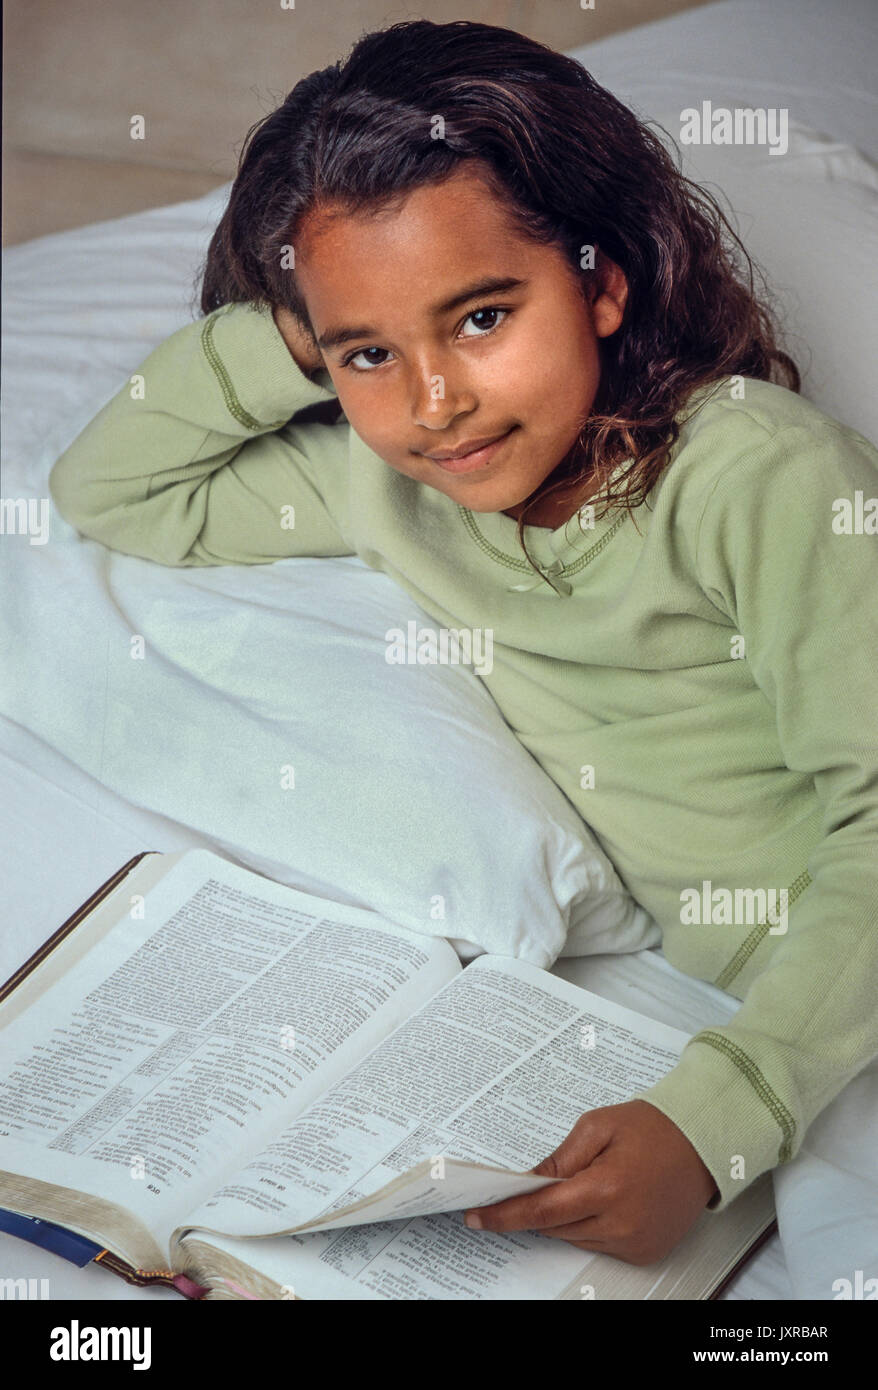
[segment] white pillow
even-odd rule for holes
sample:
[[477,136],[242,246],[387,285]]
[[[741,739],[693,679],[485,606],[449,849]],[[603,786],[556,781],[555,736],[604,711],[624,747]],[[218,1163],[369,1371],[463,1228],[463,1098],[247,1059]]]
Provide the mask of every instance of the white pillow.
[[771,155],[768,145],[680,144],[681,116],[682,107],[656,117],[679,147],[684,174],[714,194],[749,253],[765,272],[787,340],[786,345],[803,374],[802,394],[828,414],[878,442],[878,395],[874,388],[875,365],[878,360],[878,330],[871,287],[878,262],[878,167],[852,147],[789,119],[787,153]]
[[514,737],[476,675],[468,667],[388,665],[380,634],[413,618],[431,627],[431,620],[387,577],[354,558],[286,560],[267,566],[172,570],[77,539],[72,529],[54,517],[51,543],[31,548],[22,537],[3,547],[12,602],[2,609],[6,650],[17,654],[3,681],[2,711],[124,798],[207,835],[219,850],[278,881],[381,912],[417,932],[450,937],[464,957],[487,949],[549,967],[563,949],[571,919],[584,949],[630,950],[659,937],[651,918],[637,907],[565,798]]

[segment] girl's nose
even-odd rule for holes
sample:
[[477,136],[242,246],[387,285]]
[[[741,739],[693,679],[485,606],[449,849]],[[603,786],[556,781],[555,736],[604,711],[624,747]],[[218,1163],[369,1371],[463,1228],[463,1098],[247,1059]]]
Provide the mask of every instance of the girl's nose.
[[470,413],[477,405],[476,396],[467,385],[436,367],[429,366],[415,376],[412,391],[412,418],[414,423],[430,429],[445,429],[458,415]]

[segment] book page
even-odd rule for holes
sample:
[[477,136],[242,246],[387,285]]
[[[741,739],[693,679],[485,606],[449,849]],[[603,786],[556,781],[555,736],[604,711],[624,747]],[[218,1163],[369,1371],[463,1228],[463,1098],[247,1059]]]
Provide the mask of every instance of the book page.
[[[618,1280],[621,1262],[573,1246],[567,1242],[524,1231],[501,1234],[468,1229],[460,1215],[447,1213],[350,1227],[342,1230],[253,1240],[217,1235],[184,1237],[181,1243],[185,1253],[191,1241],[198,1252],[190,1269],[197,1282],[217,1283],[208,1246],[231,1255],[243,1267],[230,1282],[236,1296],[252,1296],[250,1290],[259,1290],[258,1297],[346,1300],[527,1300],[559,1298],[567,1287],[582,1288],[581,1297],[603,1297],[603,1278],[610,1270]],[[280,1295],[264,1287],[266,1277],[280,1287]],[[175,1253],[174,1268],[180,1268],[181,1257]],[[248,1268],[263,1277],[247,1278]]]
[[600,1252],[584,1250],[565,1241],[526,1231],[497,1234],[467,1229],[460,1215],[444,1214],[367,1224],[313,1234],[248,1240],[240,1237],[186,1235],[174,1250],[174,1269],[185,1268],[191,1276],[227,1297],[359,1299],[465,1299],[510,1300],[563,1299],[576,1301],[702,1299],[762,1243],[776,1216],[770,1172],[753,1182],[723,1214],[703,1214],[666,1257],[648,1266],[636,1266]]
[[462,968],[448,943],[408,932],[367,911],[319,899],[272,882],[202,850],[188,852],[100,942],[0,1031],[0,1133],[3,1169],[103,1197],[137,1214],[149,1232],[166,1242],[172,1228],[196,1205],[411,1012]]
[[[463,1225],[460,1210],[550,1183],[527,1172],[553,1150],[587,1109],[623,1102],[634,1092],[652,1084],[673,1067],[689,1036],[616,1006],[524,962],[482,955],[457,976],[208,1200],[184,1228],[240,1237],[285,1233],[271,1260],[295,1284],[294,1251],[316,1252],[324,1274],[356,1267],[360,1289],[384,1289],[378,1296],[399,1297],[389,1270],[409,1268],[410,1247],[419,1249],[417,1267],[436,1297],[488,1296],[483,1292],[443,1294],[442,1247],[471,1248],[473,1238],[492,1246],[476,1282],[513,1279],[526,1267],[530,1281],[542,1262],[562,1286],[571,1278],[569,1261],[560,1269],[557,1256],[572,1250],[580,1268],[586,1255],[567,1243],[527,1232],[504,1235],[470,1231]],[[244,1253],[250,1241],[235,1241],[236,1254],[260,1268],[256,1252]],[[372,1222],[367,1232],[329,1235],[337,1227],[351,1228]],[[454,1271],[457,1290],[467,1289],[465,1263]],[[304,1295],[311,1295],[312,1259]],[[541,1245],[539,1262],[533,1260],[534,1241]],[[505,1169],[506,1176],[485,1171],[485,1166]],[[260,1257],[272,1242],[258,1241]]]

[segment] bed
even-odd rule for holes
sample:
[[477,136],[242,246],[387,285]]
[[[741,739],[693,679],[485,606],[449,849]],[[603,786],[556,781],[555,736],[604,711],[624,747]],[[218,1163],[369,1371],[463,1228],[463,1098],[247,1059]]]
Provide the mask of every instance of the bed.
[[[2,544],[4,673],[0,682],[0,813],[5,873],[0,975],[4,980],[111,872],[140,851],[208,847],[285,883],[386,913],[411,926],[419,856],[430,853],[463,907],[446,930],[464,959],[484,948],[518,954],[596,992],[690,1032],[732,1016],[738,1003],[712,986],[679,975],[662,956],[657,926],[630,897],[570,806],[516,742],[474,675],[462,668],[416,667],[399,684],[393,727],[409,728],[396,760],[364,794],[349,772],[383,734],[379,721],[384,694],[360,683],[361,626],[380,612],[393,627],[423,615],[391,581],[354,558],[286,560],[270,566],[173,570],[106,551],[51,515],[49,535],[4,535]],[[878,260],[878,128],[873,80],[878,16],[870,0],[823,5],[819,0],[723,0],[575,50],[596,79],[676,138],[683,107],[721,105],[789,109],[789,150],[777,159],[764,147],[685,146],[685,172],[724,195],[747,247],[768,273],[794,355],[806,367],[803,392],[829,413],[878,440],[878,416],[870,373],[878,345],[874,308],[864,290]],[[3,496],[46,499],[50,465],[154,346],[194,316],[193,278],[228,193],[228,183],[200,199],[33,240],[4,253]],[[723,1300],[832,1299],[838,1278],[878,1278],[878,1064],[875,1058],[817,1118],[794,1161],[773,1172],[779,1229],[726,1288]],[[81,1269],[12,1237],[0,1235],[0,1274],[49,1279],[52,1299],[177,1299],[172,1290],[133,1288],[93,1264]],[[261,814],[247,768],[278,756],[285,737],[332,767],[332,793],[295,818]],[[505,848],[501,865],[467,848],[466,826],[455,831],[453,787],[436,806],[429,757],[453,768],[478,755],[489,797],[469,810]],[[410,875],[389,866],[385,848],[404,786]],[[158,659],[134,677],[125,644],[131,632],[143,634]],[[320,746],[329,700],[349,742]],[[292,630],[300,651],[293,671],[276,652]],[[343,828],[332,809],[341,794],[356,805]],[[523,878],[520,865],[540,861],[541,871]]]

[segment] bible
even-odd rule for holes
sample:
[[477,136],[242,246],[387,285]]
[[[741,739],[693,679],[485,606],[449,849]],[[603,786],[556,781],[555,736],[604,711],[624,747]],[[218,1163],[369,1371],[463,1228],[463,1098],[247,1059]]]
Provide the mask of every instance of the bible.
[[689,1036],[514,958],[482,953],[464,965],[447,939],[406,929],[377,914],[283,886],[205,849],[143,853],[124,864],[0,989],[0,1208],[95,1243],[97,1260],[133,1284],[173,1284],[184,1296],[209,1299],[715,1299],[741,1265],[776,1228],[771,1174],[764,1174],[722,1212],[705,1212],[666,1259],[644,1268],[531,1231],[496,1233],[465,1227],[462,1211],[557,1182],[529,1171],[561,1142],[583,1111],[624,1100],[671,1070]]

